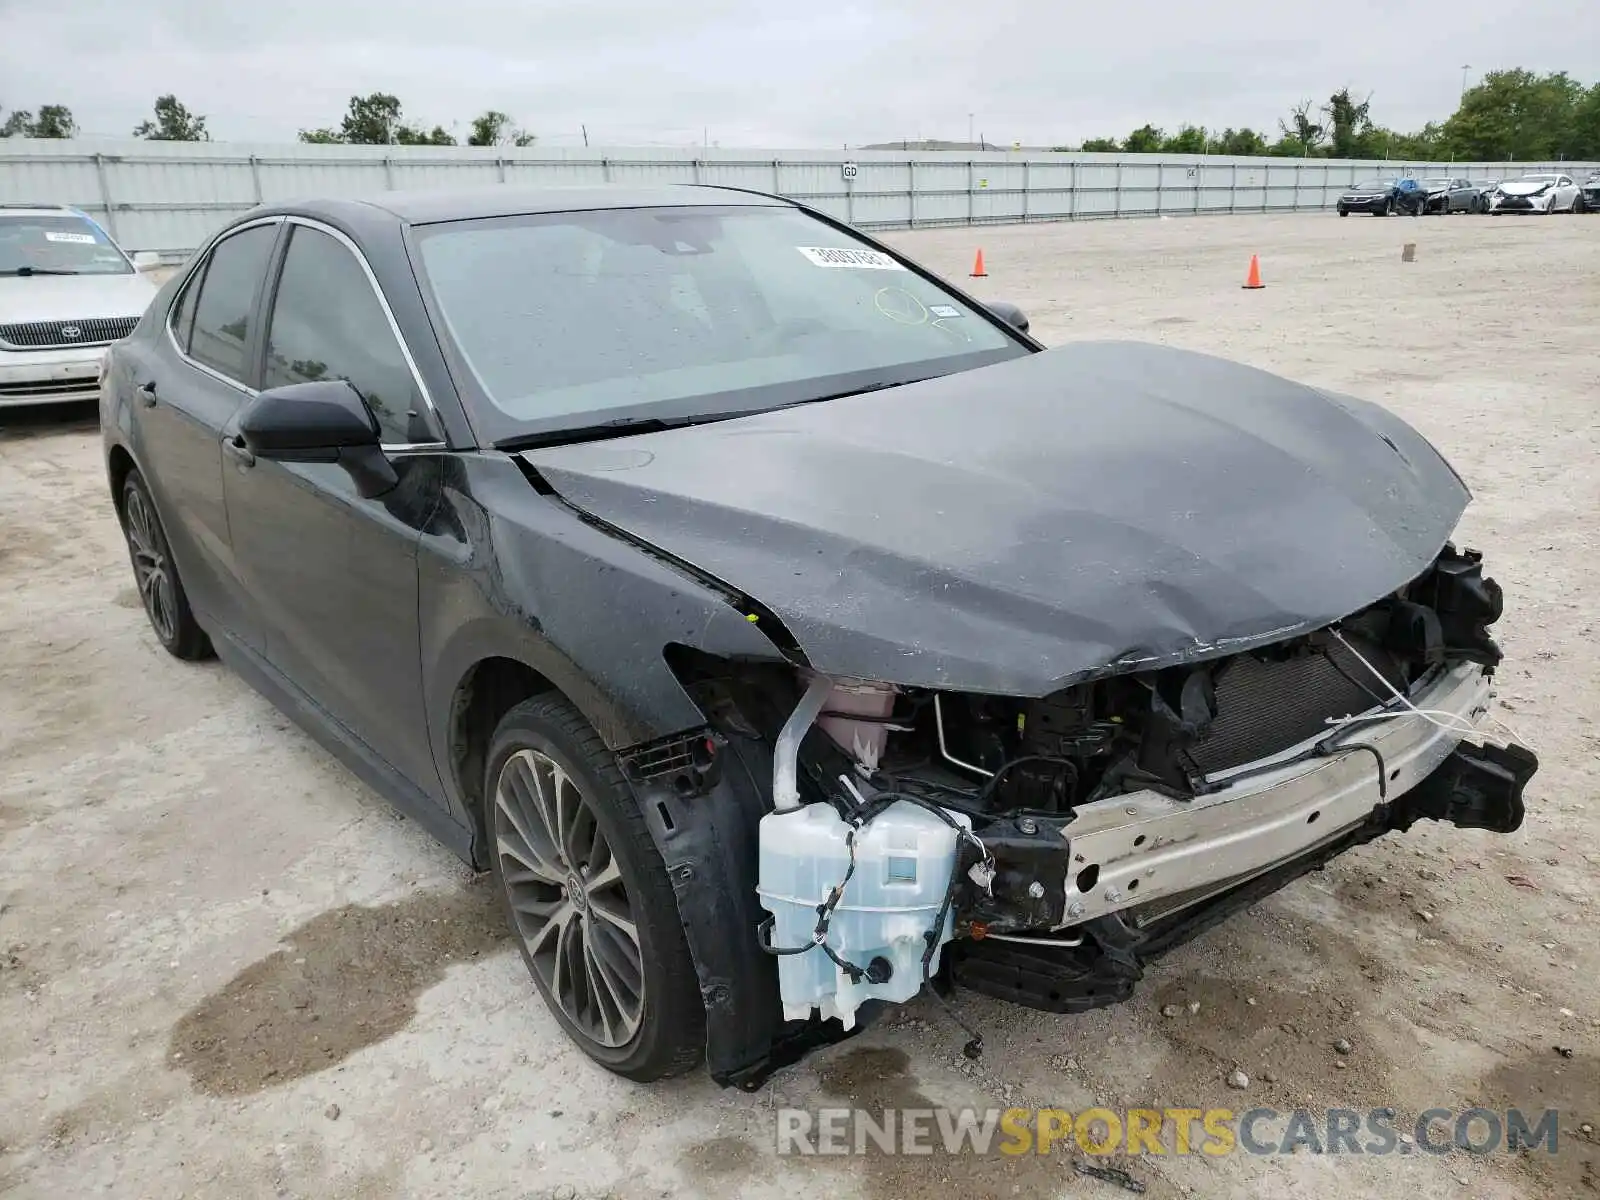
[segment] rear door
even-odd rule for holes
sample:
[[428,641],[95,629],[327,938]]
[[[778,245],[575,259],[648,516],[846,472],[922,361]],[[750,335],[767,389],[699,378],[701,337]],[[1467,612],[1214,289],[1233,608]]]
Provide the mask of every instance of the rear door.
[[267,659],[325,712],[416,785],[431,794],[440,790],[426,729],[420,670],[417,547],[423,523],[437,502],[441,445],[425,392],[374,278],[353,243],[333,228],[291,217],[276,279],[268,286],[261,381],[263,390],[318,379],[344,378],[359,391],[380,422],[382,440],[401,480],[392,492],[374,501],[359,497],[347,473],[336,464],[241,461],[227,471],[227,511],[239,568],[264,620]]
[[192,605],[213,625],[259,652],[262,638],[236,569],[224,496],[221,442],[225,428],[254,393],[250,383],[260,296],[279,227],[275,220],[242,227],[217,241],[192,273],[168,315],[167,335],[132,363],[134,441]]

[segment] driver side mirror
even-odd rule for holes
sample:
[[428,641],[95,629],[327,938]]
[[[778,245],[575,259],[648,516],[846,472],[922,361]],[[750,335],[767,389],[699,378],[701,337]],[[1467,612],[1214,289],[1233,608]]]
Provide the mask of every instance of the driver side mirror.
[[349,474],[362,498],[376,498],[395,488],[399,476],[381,449],[379,424],[357,390],[345,379],[327,379],[283,386],[261,392],[239,413],[239,436],[248,452],[259,458],[285,462],[336,462]]
[[1028,333],[1030,325],[1027,317],[1019,307],[1011,303],[1000,301],[994,301],[987,304],[988,309],[1003,321],[1024,334]]

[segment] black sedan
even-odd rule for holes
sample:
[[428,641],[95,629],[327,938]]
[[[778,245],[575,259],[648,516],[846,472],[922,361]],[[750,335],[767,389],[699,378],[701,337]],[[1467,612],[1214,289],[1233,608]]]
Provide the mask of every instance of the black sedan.
[[101,414],[111,495],[154,636],[180,660],[219,655],[383,793],[493,879],[534,984],[568,1034],[605,1068],[647,1081],[707,1063],[716,1080],[743,1086],[940,979],[1051,1011],[1072,1012],[1127,997],[1146,960],[1346,849],[1424,818],[1505,832],[1517,828],[1534,757],[1514,744],[1463,740],[1487,705],[1501,595],[1477,554],[1450,543],[1468,490],[1426,439],[1381,408],[1190,351],[1115,341],[1044,350],[1014,307],[980,304],[890,249],[823,214],[775,197],[713,187],[528,192],[504,188],[261,207],[225,226],[164,289],[103,365]]
[[1592,172],[1582,185],[1581,192],[1583,202],[1581,206],[1582,211],[1593,213],[1600,212],[1600,172]]
[[1398,193],[1398,179],[1376,179],[1355,184],[1340,196],[1336,203],[1336,210],[1342,218],[1353,212],[1384,216],[1390,215],[1399,209]]

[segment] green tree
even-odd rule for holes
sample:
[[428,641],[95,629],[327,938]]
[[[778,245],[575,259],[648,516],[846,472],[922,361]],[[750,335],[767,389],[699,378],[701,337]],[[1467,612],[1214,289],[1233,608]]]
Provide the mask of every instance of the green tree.
[[531,146],[536,140],[534,135],[512,125],[512,118],[500,110],[488,110],[473,120],[467,141],[467,145],[480,146],[513,145],[519,147]]
[[1368,141],[1372,128],[1370,117],[1370,97],[1358,102],[1353,98],[1348,85],[1333,93],[1321,110],[1327,120],[1330,133],[1329,153],[1332,157],[1346,159],[1370,157],[1372,148]]
[[351,98],[346,116],[341,121],[340,140],[350,144],[395,144],[396,134],[401,125],[401,104],[397,97],[384,93],[373,93],[365,97],[355,96]]
[[1235,130],[1230,127],[1219,135],[1213,147],[1216,153],[1239,156],[1261,156],[1267,153],[1268,147],[1264,137],[1259,133],[1248,127]]
[[438,124],[430,131],[424,131],[417,127],[402,125],[395,129],[395,143],[402,145],[457,145],[456,138]]
[[318,144],[415,145],[456,145],[456,138],[440,125],[436,125],[430,130],[403,122],[401,104],[397,97],[386,93],[373,93],[366,96],[354,96],[350,100],[347,112],[337,129],[326,127],[300,130],[298,135],[301,142]]
[[1161,151],[1168,153],[1195,154],[1204,154],[1207,150],[1208,141],[1206,132],[1203,127],[1183,124],[1175,135],[1163,139],[1160,147]]
[[1587,159],[1600,159],[1600,81],[1589,88],[1575,107],[1572,129],[1572,157]]
[[70,109],[62,105],[45,105],[40,108],[30,136],[41,138],[68,139],[77,136],[78,128]]
[[210,140],[206,127],[206,117],[193,114],[171,94],[160,96],[154,103],[155,121],[147,120],[140,123],[133,131],[133,136],[152,140],[197,142]]
[[14,110],[0,125],[0,137],[22,137],[64,139],[75,137],[78,131],[76,123],[69,108],[61,105],[45,105],[40,107],[36,117],[31,110]]
[[1272,154],[1291,157],[1310,157],[1315,155],[1325,135],[1325,127],[1311,120],[1312,102],[1306,99],[1292,109],[1288,121],[1279,121],[1281,138],[1270,150]]
[[1129,134],[1123,143],[1122,150],[1131,153],[1158,153],[1161,149],[1166,136],[1161,129],[1148,124]]
[[1466,92],[1456,112],[1444,124],[1444,139],[1450,152],[1457,158],[1489,160],[1519,159],[1530,160],[1574,157],[1581,137],[1577,115],[1586,96],[1582,85],[1564,72],[1541,75],[1520,68],[1487,73],[1478,84]]
[[1081,148],[1081,152],[1096,153],[1115,153],[1121,149],[1120,143],[1115,138],[1093,138],[1083,141]]

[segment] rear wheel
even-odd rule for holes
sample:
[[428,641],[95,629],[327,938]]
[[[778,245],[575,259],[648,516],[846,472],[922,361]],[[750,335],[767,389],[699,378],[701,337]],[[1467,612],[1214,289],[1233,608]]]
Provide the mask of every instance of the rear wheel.
[[526,965],[542,998],[565,1031],[592,1059],[618,1074],[642,1083],[682,1073],[700,1063],[704,1046],[704,1007],[666,868],[613,754],[585,720],[562,696],[548,692],[515,706],[499,724],[489,751],[485,788],[492,872]]
[[138,470],[131,470],[123,483],[121,512],[122,524],[141,601],[154,632],[165,649],[176,657],[192,661],[210,657],[214,651],[209,639],[193,615],[150,493]]

